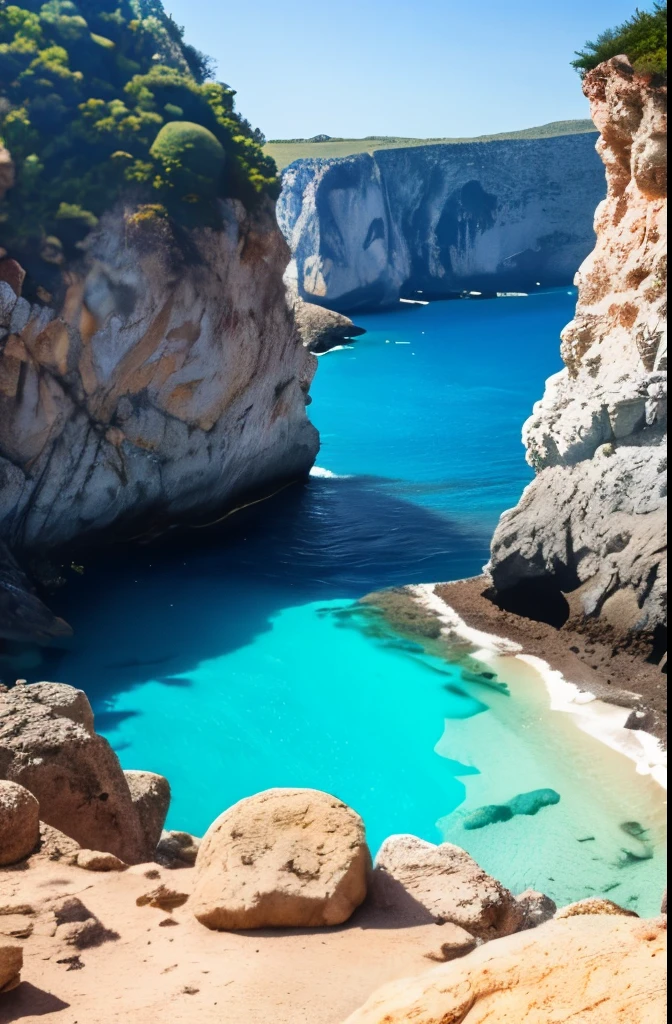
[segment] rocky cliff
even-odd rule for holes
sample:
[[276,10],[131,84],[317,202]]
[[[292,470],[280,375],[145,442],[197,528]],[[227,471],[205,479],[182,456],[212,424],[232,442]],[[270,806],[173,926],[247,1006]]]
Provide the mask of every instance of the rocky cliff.
[[149,210],[119,209],[107,215],[87,244],[81,267],[63,272],[62,301],[47,296],[33,305],[21,296],[21,268],[11,259],[0,260],[0,535],[15,552],[41,550],[95,534],[160,528],[196,515],[220,513],[245,494],[299,477],[309,471],[318,448],[318,436],[306,416],[307,393],[316,363],[301,341],[282,279],[290,255],[275,222],[271,200],[251,214],[236,200],[220,201],[223,228],[179,231]]
[[538,473],[516,508],[504,514],[493,540],[490,570],[498,593],[514,607],[531,603],[589,626],[597,621],[602,632],[640,636],[653,643],[655,658],[665,653],[666,552],[666,86],[636,75],[626,58],[614,58],[587,75],[584,85],[600,135],[597,147],[607,169],[608,196],[598,207],[595,222],[598,243],[578,272],[579,295],[576,316],[562,334],[563,370],[547,381],[546,392],[522,430],[528,460]]
[[277,217],[294,256],[290,273],[302,298],[344,312],[394,304],[401,297],[423,290],[425,297],[450,295],[463,290],[519,290],[568,283],[594,243],[592,220],[595,207],[605,194],[604,171],[594,150],[595,135],[587,134],[532,140],[510,140],[396,149],[342,158],[298,161],[285,170]]

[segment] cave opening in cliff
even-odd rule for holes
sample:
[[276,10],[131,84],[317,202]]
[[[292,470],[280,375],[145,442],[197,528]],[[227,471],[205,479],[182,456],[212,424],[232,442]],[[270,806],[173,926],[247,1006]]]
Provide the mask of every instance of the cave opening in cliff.
[[523,580],[502,592],[492,596],[493,601],[501,609],[531,620],[545,623],[560,630],[567,622],[570,614],[570,606],[564,594],[556,582],[551,578]]

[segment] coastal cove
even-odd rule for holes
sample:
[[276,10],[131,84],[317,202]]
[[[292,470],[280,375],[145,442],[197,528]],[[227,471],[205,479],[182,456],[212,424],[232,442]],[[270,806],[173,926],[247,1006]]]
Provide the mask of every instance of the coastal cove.
[[[32,680],[55,677],[86,690],[96,712],[97,729],[109,738],[125,768],[141,767],[167,775],[174,791],[168,826],[200,834],[226,805],[270,786],[308,786],[335,793],[363,814],[374,851],[388,834],[406,831],[435,842],[448,838],[473,854],[483,867],[518,892],[531,885],[562,903],[603,892],[643,914],[655,912],[664,880],[664,808],[662,790],[628,760],[577,729],[570,716],[550,711],[547,692],[534,669],[510,658],[483,667],[497,679],[483,679],[463,651],[447,662],[371,624],[351,603],[374,589],[475,575],[487,559],[489,538],[501,512],[515,503],[532,474],[524,461],[519,430],[546,378],[560,367],[557,337],[577,302],[574,289],[556,289],[518,299],[445,303],[356,318],[369,331],[361,340],[321,358],[310,411],[323,443],[311,480],[231,519],[225,535],[201,529],[164,544],[111,552],[68,572],[68,584],[53,600],[54,610],[71,621],[76,635],[66,648],[42,653],[16,651],[11,667]],[[464,829],[464,813],[539,789],[554,790],[560,802],[478,829]],[[522,853],[532,844],[538,852],[532,864]],[[642,839],[622,828],[639,822]]]

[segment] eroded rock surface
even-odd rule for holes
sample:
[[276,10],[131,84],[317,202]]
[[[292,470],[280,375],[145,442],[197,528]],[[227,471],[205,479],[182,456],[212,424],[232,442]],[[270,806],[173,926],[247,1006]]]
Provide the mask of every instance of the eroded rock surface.
[[269,202],[252,215],[234,200],[221,203],[222,229],[200,229],[180,238],[162,222],[145,222],[131,210],[109,213],[88,241],[81,267],[67,272],[44,302],[30,302],[0,278],[0,534],[14,551],[44,549],[92,534],[155,529],[193,517],[221,511],[245,493],[304,476],[313,464],[319,440],[304,411],[316,360],[302,344],[282,279],[289,255]]
[[592,214],[605,192],[604,172],[594,151],[594,135],[580,134],[533,140],[507,140],[380,150],[343,158],[298,160],[285,170],[277,217],[294,255],[287,277],[303,300],[344,312],[393,305],[402,297],[421,292],[420,298],[441,297],[466,290],[515,291],[569,282],[594,243]]
[[170,806],[171,792],[168,780],[164,777],[156,773],[136,770],[126,770],[124,774],[130,790],[132,799],[140,820],[148,850],[155,851],[161,838],[164,824]]
[[118,759],[107,741],[94,732],[92,711],[83,692],[60,684],[39,683],[28,686],[22,685],[0,694],[0,777],[25,787],[38,800],[41,820],[73,839],[84,848],[112,853],[126,863],[132,864],[151,859],[153,852],[147,841],[145,830]]
[[196,862],[197,883],[190,905],[199,922],[213,929],[242,929],[272,927],[311,927],[342,924],[365,899],[370,862],[363,821],[357,814],[336,798],[315,790],[272,789],[241,801],[223,813],[208,830],[200,847]]
[[486,940],[516,932],[523,922],[523,913],[512,894],[496,880],[490,876],[462,849],[449,843],[435,845],[411,835],[396,835],[385,840],[376,858],[370,886],[372,897],[376,903],[404,917],[408,923],[432,920],[439,924],[448,923],[459,926],[472,936]]
[[584,87],[600,137],[597,147],[607,169],[608,195],[596,212],[597,245],[578,273],[579,298],[575,318],[562,333],[563,370],[548,380],[545,393],[522,431],[528,460],[538,473],[516,507],[503,515],[493,540],[490,570],[496,589],[515,611],[526,599],[541,605],[551,594],[570,593],[568,614],[585,625],[598,618],[601,628],[621,635],[635,632],[650,639],[660,657],[660,631],[666,622],[666,467],[667,397],[666,272],[666,88],[636,75],[625,58],[614,58],[586,76]]
[[666,968],[667,930],[662,920],[646,921],[604,915],[549,922],[539,928],[490,943],[453,962],[414,978],[393,983],[373,995],[363,1007],[348,1018],[347,1024],[467,1024],[545,1024],[550,1020],[559,1022],[580,1021],[584,1024],[662,1024],[666,1019]]
[[33,795],[22,786],[14,782],[0,780],[0,867],[13,864],[29,856],[39,841],[39,804]]

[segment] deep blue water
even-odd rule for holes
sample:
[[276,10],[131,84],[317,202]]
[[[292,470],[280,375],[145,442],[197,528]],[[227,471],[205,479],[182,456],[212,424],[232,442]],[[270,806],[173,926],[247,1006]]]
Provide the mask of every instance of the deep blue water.
[[339,792],[365,815],[374,846],[391,831],[411,831],[438,839],[437,820],[462,801],[465,788],[446,761],[433,752],[446,715],[458,717],[478,704],[476,697],[452,698],[435,675],[406,654],[375,642],[319,612],[327,601],[338,607],[375,589],[401,583],[454,579],[478,573],[487,559],[489,539],[500,512],[516,502],[529,477],[519,432],[548,375],[559,367],[559,331],[572,315],[576,295],[570,290],[556,290],[522,299],[446,302],[358,318],[368,332],[351,347],[321,357],[309,412],[323,439],[315,477],[236,519],[226,535],[197,531],[169,545],[116,550],[70,579],[54,603],[76,630],[70,649],[49,654],[46,666],[34,670],[84,688],[94,702],[98,725],[115,745],[125,765],[161,771],[171,779],[174,795],[170,824],[201,833],[224,807],[240,797],[272,785],[310,785]]
[[[445,302],[357,319],[369,332],[353,345],[321,357],[309,411],[323,438],[315,476],[228,521],[227,533],[199,529],[160,543],[110,551],[73,573],[52,603],[73,625],[76,634],[66,649],[43,653],[41,664],[28,651],[11,668],[32,679],[53,678],[84,688],[93,702],[98,727],[114,745],[125,767],[158,771],[170,778],[173,794],[168,826],[202,834],[219,813],[239,798],[273,786],[309,786],[336,793],[363,815],[373,851],[388,834],[408,831],[435,842],[447,837],[475,853],[482,865],[517,891],[533,885],[566,902],[615,885],[621,900],[641,909],[658,901],[663,854],[621,872],[622,820],[645,820],[661,840],[658,789],[636,775],[630,762],[583,736],[566,715],[551,713],[540,679],[519,668],[503,693],[465,677],[461,663],[436,660],[388,635],[371,635],[349,613],[357,597],[389,585],[460,578],[480,572],[498,515],[515,503],[531,476],[520,440],[521,425],[543,391],[544,379],[559,368],[559,330],[572,317],[576,293],[568,288],[510,300]],[[509,800],[520,792],[547,786],[561,794],[561,802],[532,817],[469,832],[460,823],[465,808]]]

